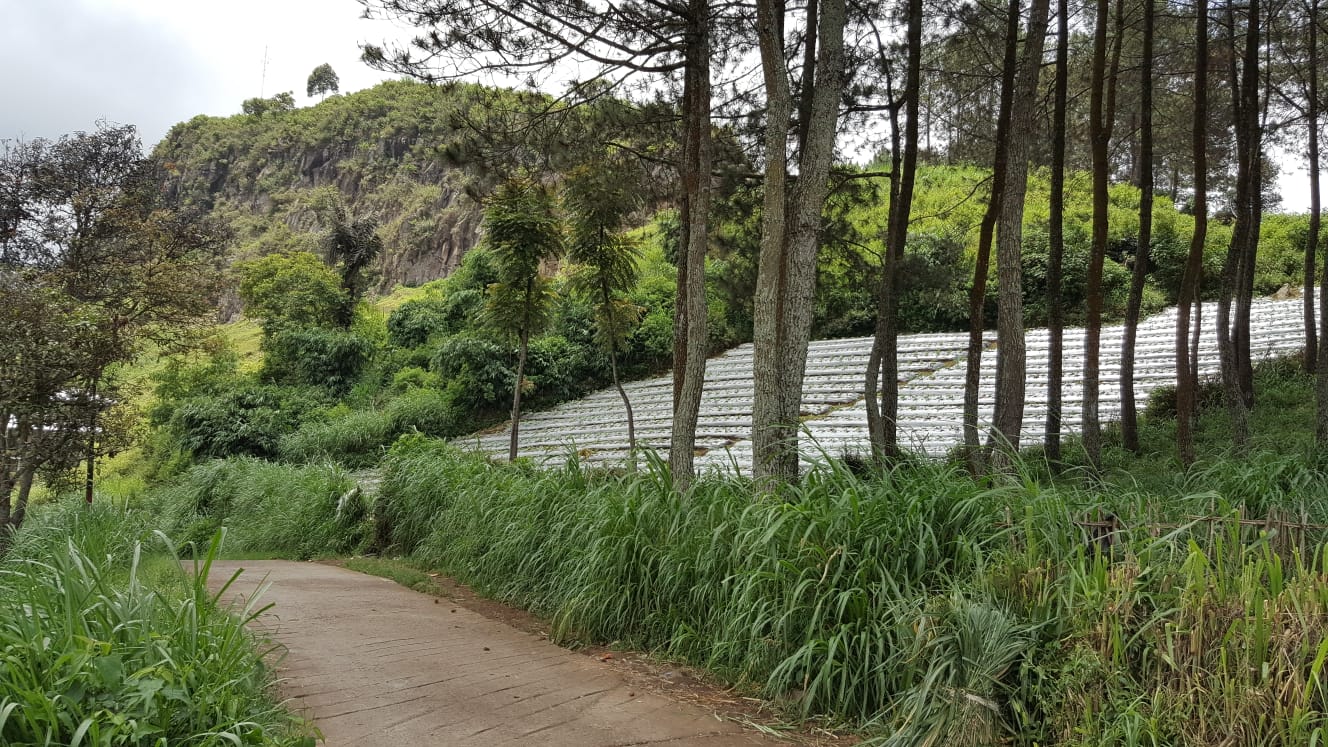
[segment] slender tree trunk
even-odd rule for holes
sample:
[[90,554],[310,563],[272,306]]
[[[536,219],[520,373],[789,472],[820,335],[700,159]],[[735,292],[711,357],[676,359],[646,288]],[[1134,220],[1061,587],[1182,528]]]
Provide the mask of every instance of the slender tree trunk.
[[17,482],[14,476],[7,473],[0,475],[0,541],[3,541],[4,535],[9,524],[11,513],[11,503]]
[[611,345],[609,353],[613,383],[619,394],[624,406],[628,432],[628,440],[630,459],[630,465],[635,469],[637,448],[634,424],[634,414],[630,399],[621,383],[618,370],[616,345]]
[[636,456],[637,448],[634,424],[634,414],[630,399],[621,383],[618,368],[618,353],[617,349],[618,337],[617,327],[612,307],[612,294],[607,286],[601,286],[601,302],[607,312],[608,335],[609,343],[608,350],[610,361],[612,381],[619,394],[624,406],[628,432],[629,458],[629,466],[634,471],[636,467]]
[[1254,407],[1253,361],[1252,352],[1252,311],[1256,262],[1263,210],[1263,176],[1262,133],[1263,125],[1259,123],[1254,131],[1255,145],[1251,160],[1252,168],[1250,179],[1250,230],[1246,233],[1241,266],[1241,272],[1236,319],[1236,337],[1242,401],[1247,411]]
[[877,385],[876,369],[870,364],[867,387],[869,430],[874,454],[877,458],[894,459],[900,455],[897,426],[898,410],[898,300],[901,289],[901,267],[907,240],[917,165],[919,129],[922,10],[921,0],[909,0],[907,40],[908,66],[904,90],[905,124],[901,158],[897,118],[892,129],[895,145],[891,180],[899,187],[893,191],[887,229],[887,249],[876,336],[873,342],[872,359],[883,360],[881,412],[873,425]]
[[680,210],[682,227],[681,255],[679,259],[674,328],[673,407],[669,462],[674,489],[686,492],[694,478],[695,437],[703,388],[708,344],[704,284],[704,263],[708,240],[708,224],[711,193],[711,157],[710,9],[709,0],[688,0],[684,82],[684,136],[683,161],[680,173],[683,190]]
[[1192,147],[1194,163],[1194,227],[1177,303],[1176,351],[1177,445],[1180,460],[1187,466],[1195,461],[1193,434],[1196,414],[1197,376],[1197,344],[1191,349],[1189,340],[1191,322],[1190,315],[1191,305],[1196,309],[1193,322],[1196,344],[1201,324],[1198,311],[1203,252],[1207,229],[1207,163],[1208,7],[1207,0],[1196,0],[1196,67],[1194,85],[1194,105],[1192,125]]
[[1109,0],[1098,0],[1097,16],[1095,25],[1090,108],[1090,134],[1093,168],[1093,206],[1092,239],[1086,288],[1087,316],[1085,339],[1082,421],[1082,439],[1090,467],[1096,472],[1101,470],[1100,375],[1100,347],[1103,304],[1103,272],[1108,235],[1109,177],[1109,149],[1114,121],[1116,86],[1122,38],[1123,10],[1118,0],[1116,8],[1116,31],[1113,46],[1111,69],[1107,71],[1107,23],[1109,15]]
[[[783,305],[788,289],[788,250],[786,212],[787,205],[788,125],[793,109],[783,38],[784,0],[757,0],[757,26],[766,98],[765,169],[759,256],[753,311],[753,378],[754,382],[753,437],[754,474],[761,477],[777,475],[788,466],[782,463],[789,438],[796,443],[797,433],[787,434],[788,425],[780,422],[780,403],[782,380],[779,363],[780,340],[784,311]],[[804,71],[804,84],[812,82],[813,71]],[[810,98],[809,88],[802,93]]]
[[1017,61],[1017,46],[1020,10],[1019,0],[1009,0],[1006,23],[1006,41],[998,118],[996,133],[991,194],[980,228],[973,283],[970,290],[969,303],[970,324],[966,358],[963,425],[966,459],[970,472],[976,475],[986,471],[986,461],[979,442],[978,404],[981,376],[981,361],[986,289],[994,227],[999,214],[1007,167],[1009,128]]
[[1134,383],[1135,349],[1144,288],[1150,258],[1154,180],[1153,175],[1153,83],[1152,76],[1154,33],[1154,0],[1144,0],[1143,37],[1142,41],[1139,156],[1139,180],[1140,196],[1138,245],[1133,268],[1122,341],[1120,379],[1122,441],[1125,448],[1136,453],[1140,453]]
[[[1309,73],[1311,112],[1309,120],[1311,149],[1310,153],[1311,203],[1311,239],[1317,242],[1321,211],[1321,197],[1319,179],[1320,165],[1318,133],[1318,78],[1316,65],[1311,65]],[[1328,340],[1318,346],[1316,361],[1316,442],[1320,450],[1328,449]],[[1319,326],[1328,336],[1328,256],[1325,256],[1319,290]],[[1319,20],[1319,0],[1310,0],[1310,39],[1313,50],[1317,51],[1317,28]],[[1313,53],[1311,59],[1318,59]],[[1312,287],[1307,295],[1312,295]]]
[[36,465],[23,469],[20,477],[17,496],[8,522],[8,526],[16,532],[24,522],[35,477]]
[[518,453],[519,425],[523,378],[528,349],[529,333],[524,327],[519,334],[519,348],[513,395],[513,403],[510,417],[511,423],[508,458],[511,463],[516,460]]
[[[829,187],[829,170],[833,158],[839,104],[845,77],[844,29],[847,13],[846,0],[819,0],[818,49],[807,138],[798,155],[798,180],[788,191],[782,232],[785,244],[778,258],[773,249],[774,237],[765,234],[777,228],[763,219],[762,247],[754,319],[754,376],[758,378],[753,409],[754,476],[788,483],[798,478],[797,444],[804,373],[812,320],[816,263],[823,209]],[[761,56],[767,83],[776,87],[767,90],[768,125],[787,133],[787,113],[782,121],[775,117],[782,112],[791,112],[791,103],[776,100],[789,83],[782,52],[776,60],[771,54],[779,48],[778,40],[761,39]],[[783,5],[779,0],[762,0],[757,6],[770,16]],[[775,376],[773,389],[758,379],[772,370]],[[768,153],[768,168],[787,168]],[[768,262],[780,260],[779,270],[768,268]],[[773,297],[775,303],[767,306],[758,301]],[[786,145],[775,148],[775,154],[786,153]],[[767,134],[767,147],[773,145],[774,135]],[[766,191],[773,190],[767,171]],[[767,193],[765,205],[775,199]]]
[[[898,107],[890,77],[887,70],[887,96],[890,101],[889,114],[891,122],[891,167],[888,179],[889,214],[884,238],[886,247],[883,257],[877,293],[878,312],[865,377],[864,402],[867,419],[867,428],[873,459],[879,464],[885,464],[898,454],[886,444],[897,444],[898,362],[897,352],[897,295],[900,289],[898,258],[890,242],[899,198],[899,184],[902,168],[902,137]],[[893,375],[896,385],[889,384]],[[892,365],[885,366],[888,357]]]
[[1318,27],[1318,0],[1310,0],[1308,39],[1308,49],[1309,55],[1307,125],[1310,191],[1310,211],[1304,271],[1304,285],[1303,294],[1306,343],[1304,361],[1306,373],[1317,373],[1318,345],[1315,305],[1315,290],[1317,267],[1317,254],[1321,225],[1319,133],[1318,94],[1318,51],[1317,47]]
[[1036,123],[1034,110],[1047,26],[1048,0],[1033,0],[1012,104],[1008,145],[1006,184],[1003,190],[998,233],[998,372],[993,423],[993,437],[999,453],[1008,450],[1010,458],[1018,449],[1025,405],[1025,386],[1027,371],[1023,308],[1022,267],[1022,225],[1027,182],[1030,144],[1035,136]]
[[1250,190],[1257,185],[1251,174],[1257,167],[1257,138],[1253,128],[1257,126],[1258,44],[1259,9],[1258,0],[1249,2],[1244,51],[1238,57],[1235,43],[1236,23],[1234,11],[1229,5],[1226,14],[1231,32],[1229,73],[1233,96],[1234,125],[1237,155],[1237,171],[1235,205],[1236,220],[1223,269],[1223,280],[1217,313],[1218,338],[1224,396],[1232,425],[1232,441],[1238,447],[1246,447],[1249,441],[1247,400],[1243,380],[1242,347],[1248,344],[1248,328],[1240,324],[1250,241],[1257,241],[1257,226],[1254,222],[1256,197]]
[[97,454],[96,445],[99,405],[97,401],[98,393],[98,380],[93,378],[90,388],[90,411],[87,438],[85,446],[85,504],[92,505],[94,498],[95,466]]
[[1049,257],[1047,279],[1047,299],[1049,319],[1048,366],[1048,410],[1046,418],[1044,442],[1048,461],[1055,466],[1061,461],[1061,434],[1063,414],[1063,369],[1064,313],[1062,294],[1064,243],[1063,237],[1066,141],[1066,116],[1068,92],[1068,0],[1057,0],[1058,27],[1055,69],[1051,176],[1049,210]]

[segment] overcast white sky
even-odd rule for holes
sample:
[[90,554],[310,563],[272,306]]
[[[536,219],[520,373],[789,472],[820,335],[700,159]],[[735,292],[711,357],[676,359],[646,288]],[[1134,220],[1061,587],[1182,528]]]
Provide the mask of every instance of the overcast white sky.
[[[57,137],[67,132],[91,129],[99,118],[137,125],[146,146],[152,146],[173,124],[198,114],[227,115],[238,113],[243,99],[291,90],[301,105],[308,103],[304,94],[308,75],[314,67],[327,61],[338,74],[343,93],[368,87],[390,76],[371,70],[359,61],[358,43],[410,36],[387,22],[360,20],[360,7],[355,0],[0,0],[0,138]],[[265,79],[262,67],[266,47],[268,61]]]
[[[243,99],[291,90],[300,106],[310,103],[304,95],[308,73],[325,61],[338,72],[342,93],[369,87],[389,77],[360,63],[358,43],[410,38],[411,32],[384,21],[363,21],[356,0],[0,0],[0,139],[54,138],[71,131],[92,129],[99,118],[137,125],[146,147],[155,144],[172,125],[201,113],[222,116],[238,113]],[[1278,156],[1284,172],[1279,185],[1288,212],[1308,209],[1308,189],[1301,152]]]

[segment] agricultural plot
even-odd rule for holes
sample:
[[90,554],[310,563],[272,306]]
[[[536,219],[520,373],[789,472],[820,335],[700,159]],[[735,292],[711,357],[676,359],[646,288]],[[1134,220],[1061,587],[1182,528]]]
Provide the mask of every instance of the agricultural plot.
[[[917,452],[939,457],[961,442],[966,333],[904,335],[900,340],[899,438]],[[805,461],[867,450],[866,409],[862,392],[871,338],[816,341],[810,344],[802,406],[804,430],[799,439]],[[626,457],[627,430],[624,409],[616,391],[607,389],[547,411],[528,414],[522,418],[520,453],[542,463],[561,462],[576,452],[584,463],[621,463]],[[751,465],[752,345],[746,343],[708,361],[696,442],[699,468],[747,471]],[[1140,323],[1136,348],[1135,395],[1141,408],[1154,389],[1174,382],[1174,339],[1176,312],[1173,307]],[[1303,301],[1261,299],[1254,302],[1251,324],[1255,360],[1291,353],[1304,346]],[[639,444],[665,453],[669,447],[672,377],[662,376],[625,385],[633,404]],[[1024,445],[1039,443],[1047,410],[1048,332],[1037,328],[1026,335],[1028,361],[1027,400],[1021,439]],[[1068,329],[1064,338],[1064,432],[1071,436],[1078,428],[1083,397],[1083,329]],[[1103,329],[1101,347],[1100,413],[1104,422],[1118,416],[1121,325]],[[1202,307],[1199,363],[1201,376],[1215,376],[1218,369],[1214,303]],[[980,396],[981,418],[990,419],[994,404],[995,332],[989,332],[984,342]],[[498,431],[459,438],[456,443],[497,455],[506,454],[508,427]]]

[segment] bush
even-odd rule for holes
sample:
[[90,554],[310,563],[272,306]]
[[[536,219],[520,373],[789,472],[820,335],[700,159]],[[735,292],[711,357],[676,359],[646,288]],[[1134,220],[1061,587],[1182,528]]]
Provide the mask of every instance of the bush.
[[351,468],[371,467],[379,461],[386,445],[390,444],[396,433],[391,417],[383,410],[364,410],[351,412],[324,422],[307,423],[297,431],[282,438],[280,442],[280,455],[284,459],[302,463],[327,459],[336,461]]
[[386,412],[394,436],[412,432],[443,438],[461,435],[474,425],[467,424],[453,403],[451,394],[430,389],[415,389],[402,394],[387,405]]
[[471,335],[457,335],[440,340],[432,359],[432,368],[448,382],[447,389],[454,402],[460,406],[475,410],[482,410],[501,406],[510,396],[515,375],[509,350],[490,339]]
[[462,330],[476,319],[484,303],[484,292],[477,289],[459,289],[440,296],[431,296],[406,302],[390,315],[387,322],[390,343],[395,346],[405,348],[419,347],[435,336],[454,334]]
[[215,395],[187,400],[179,405],[171,420],[170,429],[184,448],[196,458],[221,458],[244,455],[260,457],[271,457],[277,455],[280,438],[296,430],[308,419],[312,419],[325,404],[318,392],[305,388],[249,384]]
[[[1144,413],[1147,417],[1174,420],[1177,415],[1177,391],[1175,385],[1165,385],[1157,388],[1150,392]],[[1205,379],[1200,381],[1196,397],[1196,405],[1199,411],[1220,407],[1223,402],[1223,390],[1220,380],[1212,379]]]
[[447,392],[423,388],[409,390],[390,401],[384,408],[376,410],[347,411],[324,422],[312,422],[280,441],[280,453],[284,459],[299,462],[331,460],[354,469],[372,467],[380,461],[386,449],[402,434],[416,432],[435,437],[454,437],[474,427],[473,422],[465,419],[453,404]]
[[372,342],[352,332],[315,327],[285,329],[265,337],[263,342],[264,362],[264,378],[282,384],[325,387],[329,392],[340,395],[350,391],[373,356],[375,348]]
[[399,394],[415,389],[424,388],[441,388],[441,379],[437,374],[418,366],[407,366],[396,371],[392,378],[392,390]]
[[550,404],[578,398],[609,382],[607,354],[591,340],[577,344],[560,335],[546,335],[532,341],[528,350],[527,377],[533,387],[531,393],[532,401]]

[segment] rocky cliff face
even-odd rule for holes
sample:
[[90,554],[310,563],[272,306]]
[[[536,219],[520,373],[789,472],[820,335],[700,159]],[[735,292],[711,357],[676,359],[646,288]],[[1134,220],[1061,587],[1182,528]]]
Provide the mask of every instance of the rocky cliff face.
[[486,182],[482,169],[465,159],[471,131],[458,126],[474,103],[465,88],[447,90],[398,80],[346,96],[332,97],[311,108],[220,118],[200,116],[174,127],[154,152],[166,175],[166,189],[227,224],[236,236],[236,260],[282,250],[315,248],[322,228],[314,208],[322,191],[334,190],[354,217],[377,219],[385,246],[379,268],[382,291],[399,284],[416,285],[447,275],[478,239],[482,208],[474,197]]

